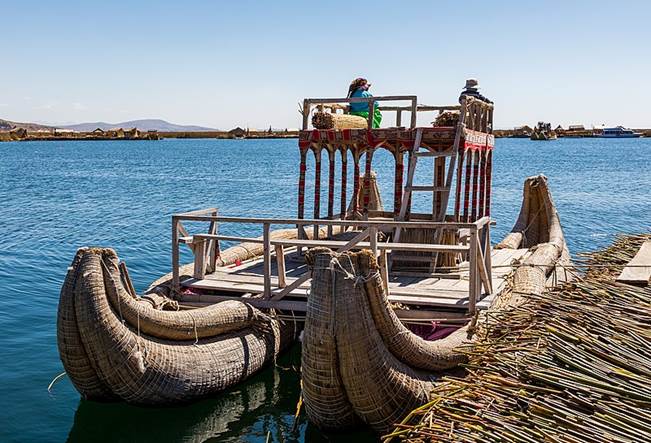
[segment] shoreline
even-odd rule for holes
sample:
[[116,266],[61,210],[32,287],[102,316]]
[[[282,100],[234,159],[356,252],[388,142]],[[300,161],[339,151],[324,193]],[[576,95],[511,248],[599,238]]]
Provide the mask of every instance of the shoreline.
[[[55,135],[50,134],[46,135],[35,134],[27,132],[23,133],[18,131],[0,131],[0,142],[23,141],[110,141],[141,140],[180,139],[291,139],[299,138],[299,131],[253,131],[238,133],[231,131],[187,131],[183,132],[175,131],[144,131],[135,136],[120,135],[110,136],[90,132],[70,133]],[[586,130],[570,133],[558,134],[558,138],[602,138],[599,134],[590,130]],[[497,138],[529,138],[528,135],[518,134],[515,129],[505,130],[495,129],[493,135]],[[634,131],[642,133],[642,138],[651,138],[651,129],[634,129]]]

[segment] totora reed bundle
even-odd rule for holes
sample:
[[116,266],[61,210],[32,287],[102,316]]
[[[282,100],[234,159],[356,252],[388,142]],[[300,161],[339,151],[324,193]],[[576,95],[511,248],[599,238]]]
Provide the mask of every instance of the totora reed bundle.
[[610,248],[589,255],[583,265],[588,267],[587,273],[580,279],[539,295],[523,294],[524,303],[513,309],[496,312],[479,330],[480,339],[468,350],[468,374],[463,378],[445,377],[432,391],[429,402],[411,412],[384,440],[458,442],[651,442],[651,288],[642,288],[615,282],[615,277],[651,234],[619,237]]
[[314,128],[319,129],[365,129],[368,127],[367,120],[362,117],[348,114],[341,114],[326,112],[314,112],[312,119],[312,124]]

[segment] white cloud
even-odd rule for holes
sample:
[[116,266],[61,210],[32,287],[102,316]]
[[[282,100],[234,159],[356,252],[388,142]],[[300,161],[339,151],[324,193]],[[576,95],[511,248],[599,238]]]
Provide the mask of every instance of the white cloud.
[[0,107],[8,107],[9,105],[10,104],[4,103],[0,103]]
[[79,102],[73,102],[72,105],[73,109],[77,111],[82,111],[87,109],[87,107],[83,104]]

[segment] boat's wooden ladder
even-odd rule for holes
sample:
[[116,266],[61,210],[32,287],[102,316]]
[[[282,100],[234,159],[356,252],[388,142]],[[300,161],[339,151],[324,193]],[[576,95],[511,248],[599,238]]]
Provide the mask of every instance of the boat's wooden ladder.
[[[438,222],[444,222],[446,215],[456,163],[456,159],[464,128],[465,113],[461,111],[453,145],[448,149],[441,151],[422,150],[423,128],[416,128],[414,143],[408,154],[409,158],[407,178],[402,197],[400,210],[397,221],[405,221],[409,219],[413,192],[432,192],[432,220]],[[418,159],[424,157],[434,157],[434,170],[432,176],[432,185],[413,185]],[[441,175],[434,172],[440,164],[444,170],[446,162],[446,157],[451,157],[444,182]],[[434,235],[433,244],[439,243],[443,237],[443,229],[437,229]],[[398,227],[394,229],[393,242],[400,242],[402,228]],[[432,273],[438,259],[438,253],[434,253],[429,264]],[[409,257],[401,255],[395,259],[402,261],[409,261]],[[393,256],[389,262],[390,268],[393,263]]]

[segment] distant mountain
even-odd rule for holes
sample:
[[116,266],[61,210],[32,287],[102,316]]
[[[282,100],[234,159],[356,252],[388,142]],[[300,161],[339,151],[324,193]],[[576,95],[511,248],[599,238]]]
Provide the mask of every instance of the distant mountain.
[[23,128],[29,131],[44,130],[51,130],[54,128],[49,126],[39,124],[31,123],[26,123],[16,122],[0,119],[0,131],[9,131],[13,129],[19,128]]
[[146,131],[151,130],[177,132],[215,131],[217,129],[192,125],[180,125],[172,123],[159,119],[142,119],[116,123],[96,122],[91,122],[60,126],[63,129],[69,129],[82,132],[89,132],[98,128],[105,130],[116,128],[137,128]]

